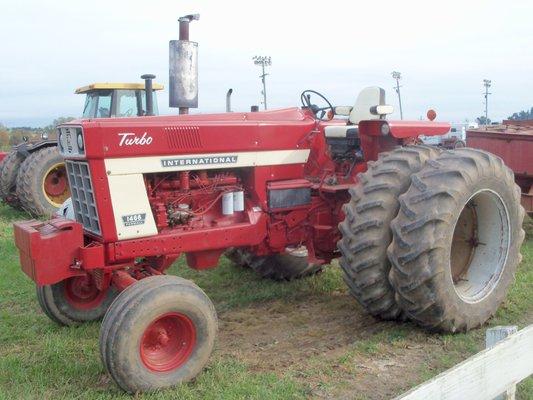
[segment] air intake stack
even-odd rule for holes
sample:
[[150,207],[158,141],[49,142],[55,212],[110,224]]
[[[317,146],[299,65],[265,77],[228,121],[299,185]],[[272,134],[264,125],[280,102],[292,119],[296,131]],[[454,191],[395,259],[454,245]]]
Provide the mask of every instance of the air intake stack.
[[141,79],[145,80],[146,111],[145,115],[148,116],[153,116],[154,114],[153,103],[153,80],[156,76],[152,74],[145,74],[141,76]]

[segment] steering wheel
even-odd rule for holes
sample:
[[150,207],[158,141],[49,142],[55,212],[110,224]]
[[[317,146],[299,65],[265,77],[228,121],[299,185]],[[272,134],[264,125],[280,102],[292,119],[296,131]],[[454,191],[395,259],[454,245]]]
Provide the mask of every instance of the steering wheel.
[[[327,111],[329,110],[334,114],[334,108],[325,96],[313,90],[306,90],[301,93],[301,101],[303,106],[309,108],[314,114],[317,119],[321,121],[328,121],[330,118],[323,118],[328,115]],[[315,95],[322,99],[327,105],[326,107],[319,107],[311,102],[311,95]]]

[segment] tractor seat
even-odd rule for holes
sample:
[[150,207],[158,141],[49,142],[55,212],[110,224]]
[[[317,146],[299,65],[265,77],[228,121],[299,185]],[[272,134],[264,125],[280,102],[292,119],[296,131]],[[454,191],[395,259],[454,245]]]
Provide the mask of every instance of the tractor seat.
[[340,115],[349,116],[347,125],[334,125],[325,127],[325,136],[328,138],[336,138],[352,136],[354,134],[353,129],[357,130],[358,122],[364,120],[370,120],[385,119],[386,115],[393,112],[393,107],[385,104],[385,90],[379,87],[367,87],[360,92],[357,98],[355,105],[352,107],[347,106],[335,107],[335,114]]

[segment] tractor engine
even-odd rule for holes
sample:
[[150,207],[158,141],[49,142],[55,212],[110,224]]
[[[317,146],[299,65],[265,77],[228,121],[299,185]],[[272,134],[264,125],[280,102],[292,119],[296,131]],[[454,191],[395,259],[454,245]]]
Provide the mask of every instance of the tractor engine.
[[240,179],[232,172],[201,170],[203,171],[184,171],[175,173],[155,174],[146,174],[145,181],[148,197],[158,231],[163,232],[174,229],[187,230],[227,225],[242,221],[240,212],[244,211],[244,190]]

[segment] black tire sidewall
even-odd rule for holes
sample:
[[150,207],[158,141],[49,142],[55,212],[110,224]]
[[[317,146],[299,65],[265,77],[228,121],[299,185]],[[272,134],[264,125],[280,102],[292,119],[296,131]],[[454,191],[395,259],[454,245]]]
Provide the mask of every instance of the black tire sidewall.
[[[32,213],[38,215],[50,215],[56,212],[58,208],[49,202],[44,192],[43,186],[43,182],[45,175],[51,167],[57,164],[64,163],[64,160],[56,147],[46,147],[33,153],[25,160],[19,175],[19,180],[24,181],[23,185],[25,190],[29,191],[29,193],[20,193],[19,196],[22,202],[23,207],[27,209]],[[30,164],[35,162],[35,166]]]
[[[519,229],[512,230],[513,226],[521,227],[520,216],[515,207],[510,207],[515,201],[513,190],[507,183],[495,176],[484,176],[469,182],[468,189],[460,194],[459,202],[462,206],[457,208],[455,217],[448,228],[446,235],[446,244],[449,251],[441,249],[433,255],[438,260],[440,259],[441,268],[436,268],[444,272],[445,279],[439,279],[435,281],[436,286],[435,291],[441,299],[441,303],[446,305],[446,311],[454,309],[454,314],[460,314],[465,321],[475,321],[474,325],[480,324],[490,317],[504,299],[513,280],[517,265],[515,261],[518,256],[517,254],[511,254],[514,250],[513,241],[518,240]],[[499,279],[490,293],[484,298],[477,302],[467,302],[459,296],[455,289],[451,273],[451,262],[450,258],[452,238],[456,224],[462,211],[472,196],[480,190],[491,190],[499,195],[508,213],[510,232],[508,254]]]
[[16,151],[11,151],[2,161],[2,169],[0,172],[0,194],[5,201],[10,195],[14,194],[15,190],[16,190],[17,178],[20,168],[23,163],[25,158]]

